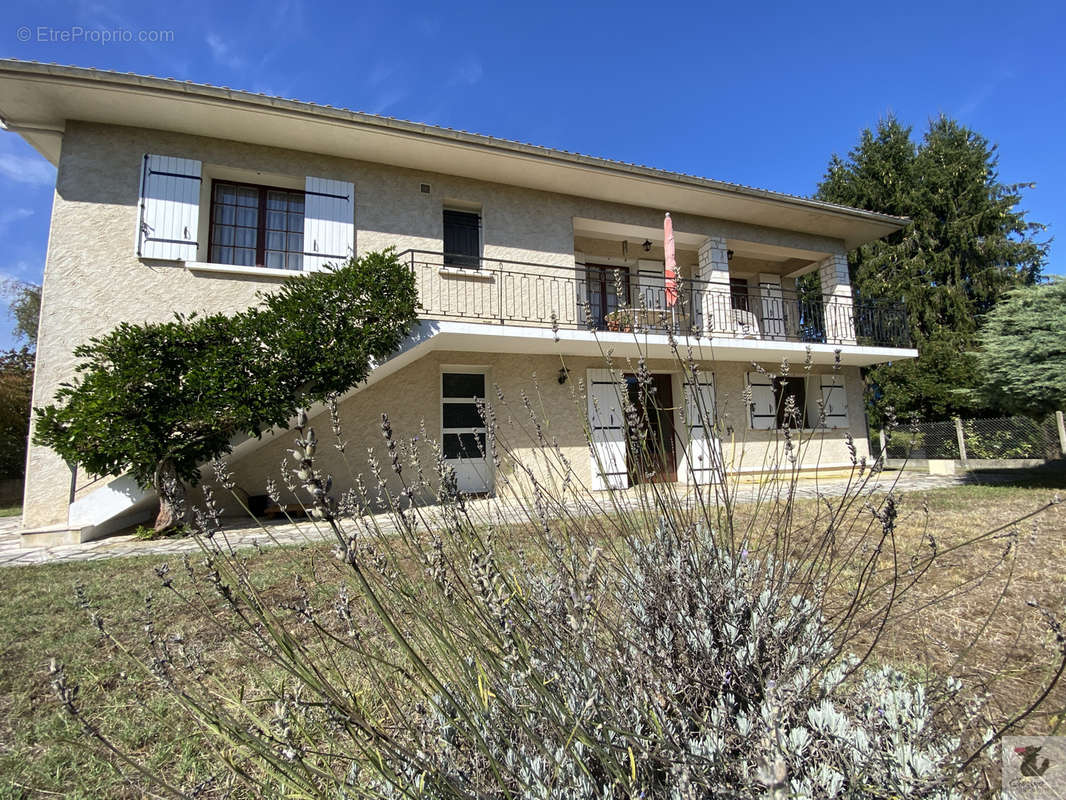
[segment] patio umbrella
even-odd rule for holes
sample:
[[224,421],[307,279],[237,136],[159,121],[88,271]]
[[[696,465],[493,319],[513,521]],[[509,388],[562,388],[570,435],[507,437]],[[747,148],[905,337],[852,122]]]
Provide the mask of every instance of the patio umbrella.
[[664,220],[665,280],[665,291],[667,306],[672,308],[676,303],[678,298],[675,245],[672,220],[669,212],[666,212]]

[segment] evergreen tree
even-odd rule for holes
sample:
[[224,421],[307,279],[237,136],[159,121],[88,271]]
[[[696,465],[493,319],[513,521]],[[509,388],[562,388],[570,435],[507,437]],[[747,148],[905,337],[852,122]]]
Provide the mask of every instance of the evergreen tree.
[[1008,413],[1019,413],[1039,417],[1066,408],[1066,279],[1057,278],[1048,283],[1012,290],[986,317],[979,334],[981,349],[977,356],[984,379],[981,391],[983,401]]
[[930,419],[974,412],[980,377],[974,355],[978,317],[990,310],[1004,293],[1017,286],[1030,285],[1039,278],[1046,256],[1047,244],[1033,239],[1045,226],[1027,222],[1019,206],[1022,190],[1033,184],[1003,184],[998,180],[996,147],[981,135],[943,116],[933,120],[919,145],[912,140],[912,129],[891,117],[879,122],[876,132],[866,129],[846,160],[834,155],[817,193],[817,199],[910,218],[908,227],[879,241],[864,245],[848,255],[855,295],[864,299],[889,299],[904,302],[919,359],[880,365],[867,370],[867,379],[880,408],[891,404],[902,416],[917,415]]

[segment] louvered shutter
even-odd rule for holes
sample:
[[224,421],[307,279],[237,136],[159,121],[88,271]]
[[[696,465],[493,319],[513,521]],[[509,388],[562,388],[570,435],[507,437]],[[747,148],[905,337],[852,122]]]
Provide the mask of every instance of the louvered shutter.
[[328,264],[340,264],[354,254],[354,185],[349,182],[307,176],[305,181],[304,232],[304,270],[321,270]]
[[147,154],[143,157],[136,253],[138,257],[151,259],[193,261],[197,260],[197,244],[199,209],[202,178],[202,166],[201,161],[165,156]]
[[588,413],[591,432],[591,472],[593,489],[626,488],[628,483],[624,426],[618,386],[609,370],[599,369],[588,369],[587,374]]
[[830,428],[849,428],[846,387],[843,376],[823,375],[820,380],[821,384],[821,394],[825,410],[825,427]]
[[719,472],[715,467],[721,463],[720,444],[712,426],[715,418],[715,399],[713,376],[700,376],[697,382],[686,381],[684,385],[686,409],[685,419],[689,434],[686,456],[687,478],[690,483],[699,484],[708,484],[714,481]]
[[752,399],[750,410],[751,428],[755,430],[771,430],[777,428],[777,407],[773,384],[768,376],[752,371],[748,376],[748,382],[751,389]]

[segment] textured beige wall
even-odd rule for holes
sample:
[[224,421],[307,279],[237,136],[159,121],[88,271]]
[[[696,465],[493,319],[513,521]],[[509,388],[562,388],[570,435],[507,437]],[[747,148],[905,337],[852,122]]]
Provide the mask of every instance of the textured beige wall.
[[[337,451],[326,413],[311,421],[320,439],[318,469],[333,476],[339,492],[354,486],[357,474],[369,488],[378,485],[369,462],[375,458],[391,492],[397,492],[401,485],[390,469],[381,430],[381,414],[387,412],[396,438],[407,447],[417,447],[428,477],[434,474],[434,456],[426,437],[439,442],[441,425],[440,374],[452,366],[483,367],[487,371],[489,401],[495,411],[502,451],[509,453],[495,478],[521,481],[510,462],[512,455],[532,470],[539,480],[550,481],[546,459],[558,465],[555,454],[547,455],[537,446],[536,429],[522,398],[526,396],[547,441],[552,442],[573,467],[576,477],[588,486],[591,476],[591,462],[583,426],[586,403],[581,390],[587,368],[603,368],[602,359],[519,355],[458,352],[434,352],[342,402],[339,413],[347,446],[344,456]],[[782,437],[775,431],[751,431],[743,398],[747,365],[736,363],[707,363],[700,368],[715,376],[718,410],[725,434],[723,441],[725,462],[732,471],[759,472],[786,464]],[[280,466],[294,440],[293,432],[281,432],[260,449],[234,465],[236,482],[251,495],[264,493],[268,477],[283,486]],[[800,450],[801,468],[834,468],[851,465],[843,429],[813,434]],[[868,454],[862,407],[862,387],[857,368],[844,368],[850,418],[858,458]],[[668,360],[649,360],[650,371],[680,374],[680,365]],[[570,380],[560,386],[556,377],[563,362],[570,372]],[[681,406],[679,387],[675,388],[674,405]],[[411,480],[412,468],[405,463],[405,476]],[[619,360],[618,369],[636,368]],[[765,364],[768,370],[779,369],[779,365]],[[496,387],[505,399],[501,404]]]
[[[190,272],[177,263],[138,260],[134,251],[141,156],[148,152],[202,160],[206,169],[299,179],[309,175],[352,181],[355,185],[356,249],[361,253],[389,246],[440,250],[442,234],[442,207],[447,199],[480,205],[483,217],[485,257],[535,262],[573,271],[573,217],[579,216],[653,227],[661,225],[661,211],[609,203],[355,161],[164,132],[71,122],[66,131],[59,167],[43,286],[43,302],[33,405],[50,403],[60,383],[73,377],[73,347],[113,328],[119,321],[161,321],[177,311],[229,312],[254,304],[257,291],[277,284],[260,278]],[[28,527],[66,524],[70,479],[69,467],[47,449],[32,446],[28,455],[24,523]],[[696,234],[725,236],[830,253],[843,253],[843,244],[838,240],[677,214],[674,228]],[[452,278],[451,290],[465,297],[492,289],[471,289],[473,278]],[[431,183],[431,194],[421,193],[420,183]]]

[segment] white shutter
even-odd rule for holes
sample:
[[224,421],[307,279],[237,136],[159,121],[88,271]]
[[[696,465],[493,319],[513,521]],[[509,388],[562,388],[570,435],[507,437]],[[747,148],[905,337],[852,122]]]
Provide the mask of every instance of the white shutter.
[[684,385],[686,412],[685,418],[688,429],[688,449],[685,455],[687,481],[696,484],[708,484],[713,482],[718,474],[716,466],[721,464],[721,455],[720,444],[713,428],[715,417],[715,399],[713,376],[700,376],[697,383],[686,381]]
[[821,386],[821,394],[825,410],[825,427],[830,428],[849,428],[846,388],[844,378],[838,375],[823,375],[820,380]]
[[587,376],[588,414],[591,433],[591,472],[593,489],[626,488],[628,484],[624,425],[618,386],[608,369],[588,369]]
[[146,154],[143,159],[142,168],[136,256],[151,259],[193,261],[197,260],[198,219],[202,178],[201,161],[165,156]]
[[354,254],[354,185],[349,182],[307,176],[305,181],[304,232],[304,270],[320,270],[328,264],[340,264]]
[[767,376],[757,372],[750,372],[748,376],[748,383],[751,389],[752,399],[750,410],[751,430],[771,430],[777,428],[777,406],[773,384]]
[[759,280],[762,315],[762,330],[764,336],[772,338],[783,338],[785,334],[785,324],[784,301],[781,285],[781,279],[779,275],[769,274],[759,274]]

